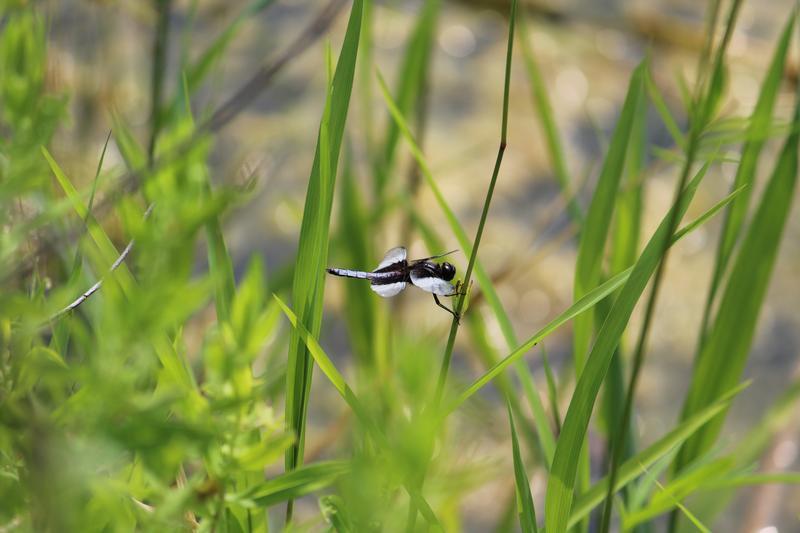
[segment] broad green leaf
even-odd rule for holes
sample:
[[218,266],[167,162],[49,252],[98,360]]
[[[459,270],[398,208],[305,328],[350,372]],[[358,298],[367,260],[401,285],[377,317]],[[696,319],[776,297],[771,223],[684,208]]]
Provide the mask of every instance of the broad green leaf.
[[[294,306],[299,320],[315,337],[319,332],[321,325],[325,269],[327,264],[330,217],[336,173],[355,71],[363,6],[363,0],[354,0],[342,48],[327,98],[313,164],[308,184],[292,290]],[[291,469],[302,463],[305,435],[305,425],[313,364],[307,348],[294,328],[291,335],[288,358],[286,400],[286,425],[297,433],[298,442],[286,454],[286,468]]]

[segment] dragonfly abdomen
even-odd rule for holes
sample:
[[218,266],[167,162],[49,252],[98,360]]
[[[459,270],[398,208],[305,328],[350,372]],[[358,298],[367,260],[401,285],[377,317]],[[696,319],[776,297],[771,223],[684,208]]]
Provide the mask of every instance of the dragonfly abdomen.
[[367,279],[371,273],[361,271],[345,269],[335,268],[326,268],[327,272],[331,274],[343,277],[357,278],[362,279]]

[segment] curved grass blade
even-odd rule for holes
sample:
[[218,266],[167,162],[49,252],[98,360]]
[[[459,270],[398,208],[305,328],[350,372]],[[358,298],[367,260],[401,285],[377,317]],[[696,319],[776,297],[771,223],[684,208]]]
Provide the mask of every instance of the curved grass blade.
[[677,202],[665,216],[632,269],[627,280],[601,328],[579,379],[567,412],[557,446],[547,490],[545,509],[546,526],[549,531],[565,531],[571,508],[579,457],[596,398],[614,353],[634,308],[661,259],[672,238],[669,234],[673,220],[680,221],[711,163],[707,162],[682,192]]
[[[408,43],[399,74],[395,101],[398,108],[404,117],[409,116],[412,111],[419,94],[423,93],[431,59],[432,44],[436,27],[441,4],[441,0],[426,0]],[[376,190],[378,198],[382,200],[385,187],[393,170],[396,150],[400,136],[400,129],[396,120],[390,120],[387,125],[387,130],[383,150],[382,158],[376,170]]]
[[[446,413],[454,410],[505,370],[508,366],[521,357],[529,350],[565,323],[579,314],[591,309],[595,304],[622,286],[630,277],[633,267],[631,267],[611,278],[576,302],[552,321],[495,365],[483,375],[477,379],[448,406]],[[735,193],[727,197],[689,224],[682,230],[676,233],[672,241],[673,244],[708,220],[734,197]]]

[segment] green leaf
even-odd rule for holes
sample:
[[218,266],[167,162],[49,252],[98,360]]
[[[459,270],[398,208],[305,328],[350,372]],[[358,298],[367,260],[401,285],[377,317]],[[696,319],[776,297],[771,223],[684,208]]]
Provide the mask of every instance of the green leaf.
[[[328,253],[329,228],[336,172],[354,77],[363,8],[363,0],[354,0],[341,51],[326,103],[307,191],[293,283],[293,302],[299,320],[315,337],[321,326],[324,279]],[[302,463],[305,435],[305,425],[313,364],[306,346],[300,338],[296,327],[291,334],[288,359],[286,398],[286,425],[296,432],[298,441],[286,454],[286,468],[291,469]]]
[[673,217],[680,221],[708,168],[708,162],[697,174],[682,192],[678,201],[665,216],[632,269],[628,278],[599,332],[584,369],[579,378],[569,406],[558,442],[548,485],[545,512],[546,526],[549,531],[565,531],[572,503],[578,461],[596,398],[618,344],[634,308],[656,268],[672,236],[668,234]]
[[[365,409],[334,364],[320,346],[317,341],[299,321],[296,316],[277,295],[272,295],[294,327],[298,336],[306,346],[317,364],[364,426],[384,449],[390,449],[391,447],[384,434],[371,418]],[[415,505],[419,508],[420,512],[431,525],[437,525],[438,521],[430,506],[421,494],[407,484],[406,489]]]
[[[119,255],[113,243],[82,202],[79,194],[62,170],[46,149],[42,147],[42,152],[62,188],[72,203],[75,210],[79,217],[86,221],[89,233],[96,245],[105,263],[110,267],[117,259]],[[160,336],[155,341],[153,346],[170,379],[181,386],[187,391],[196,392],[197,386],[193,375],[185,360],[179,356],[166,336]],[[135,289],[135,281],[127,266],[123,263],[110,274],[117,282],[127,297],[133,297]]]

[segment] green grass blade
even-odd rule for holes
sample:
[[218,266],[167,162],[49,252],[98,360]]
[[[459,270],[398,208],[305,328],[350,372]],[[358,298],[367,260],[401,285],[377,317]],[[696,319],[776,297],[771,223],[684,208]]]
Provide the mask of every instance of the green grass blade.
[[312,493],[328,487],[340,477],[349,471],[350,465],[343,461],[327,461],[304,466],[253,486],[241,492],[228,495],[225,498],[228,503],[234,503],[247,507],[267,507]]
[[[730,391],[714,403],[682,422],[663,437],[622,464],[618,470],[615,483],[615,491],[625,486],[643,473],[645,468],[648,468],[662,458],[669,454],[699,430],[712,419],[724,411],[736,395],[740,393],[749,384],[743,384]],[[609,478],[607,476],[595,484],[590,490],[579,496],[576,500],[570,515],[569,527],[573,526],[583,519],[604,500],[608,487]]]
[[525,21],[525,16],[518,17],[520,27],[519,38],[527,74],[531,88],[532,97],[543,134],[546,142],[549,155],[556,179],[561,189],[562,194],[567,203],[567,209],[573,220],[580,226],[583,221],[583,214],[577,202],[573,192],[565,155],[556,123],[553,110],[542,75],[534,55]]
[[596,398],[614,353],[634,308],[661,259],[663,253],[671,239],[669,233],[672,220],[680,221],[710,165],[706,164],[683,191],[678,201],[665,216],[638,259],[599,332],[577,385],[567,412],[557,446],[547,492],[545,507],[546,526],[549,531],[565,531],[571,507],[579,457]]
[[[631,77],[626,98],[605,159],[582,230],[575,269],[574,290],[574,299],[578,300],[589,291],[599,285],[602,269],[602,258],[624,168],[630,138],[643,90],[643,83],[648,69],[644,61],[634,71]],[[576,317],[573,327],[574,331],[573,352],[576,375],[580,375],[590,343],[594,327],[592,312]]]
[[[793,198],[797,178],[799,130],[795,129],[788,137],[750,225],[747,230],[722,298],[716,319],[708,334],[707,341],[699,355],[683,411],[686,417],[713,401],[721,392],[739,379],[746,363],[758,319]],[[708,448],[716,439],[722,424],[721,418],[686,443],[676,460],[675,471],[679,471]],[[794,124],[800,123],[800,94],[798,94],[794,115]]]
[[760,91],[759,97],[747,128],[747,140],[742,150],[741,157],[732,186],[732,190],[748,187],[727,210],[716,252],[713,272],[705,306],[700,334],[701,340],[706,334],[712,308],[720,282],[728,264],[733,248],[737,241],[748,209],[752,186],[756,176],[758,162],[763,145],[769,133],[774,105],[782,79],[796,15],[789,18],[777,46]]
[[[320,128],[318,142],[307,190],[303,219],[301,227],[293,286],[294,307],[300,322],[316,337],[321,325],[325,269],[327,261],[329,226],[336,172],[353,83],[361,25],[363,1],[354,0],[344,40],[327,100],[326,108]],[[285,417],[287,426],[296,432],[297,443],[286,452],[286,467],[289,471],[302,463],[304,446],[305,426],[313,365],[306,346],[300,338],[295,327],[291,334],[288,359]]]
[[508,414],[511,431],[516,493],[517,504],[520,526],[523,533],[535,533],[538,531],[536,520],[535,510],[529,482],[525,469],[524,463],[521,457],[517,435],[512,412],[510,406],[508,406]]

